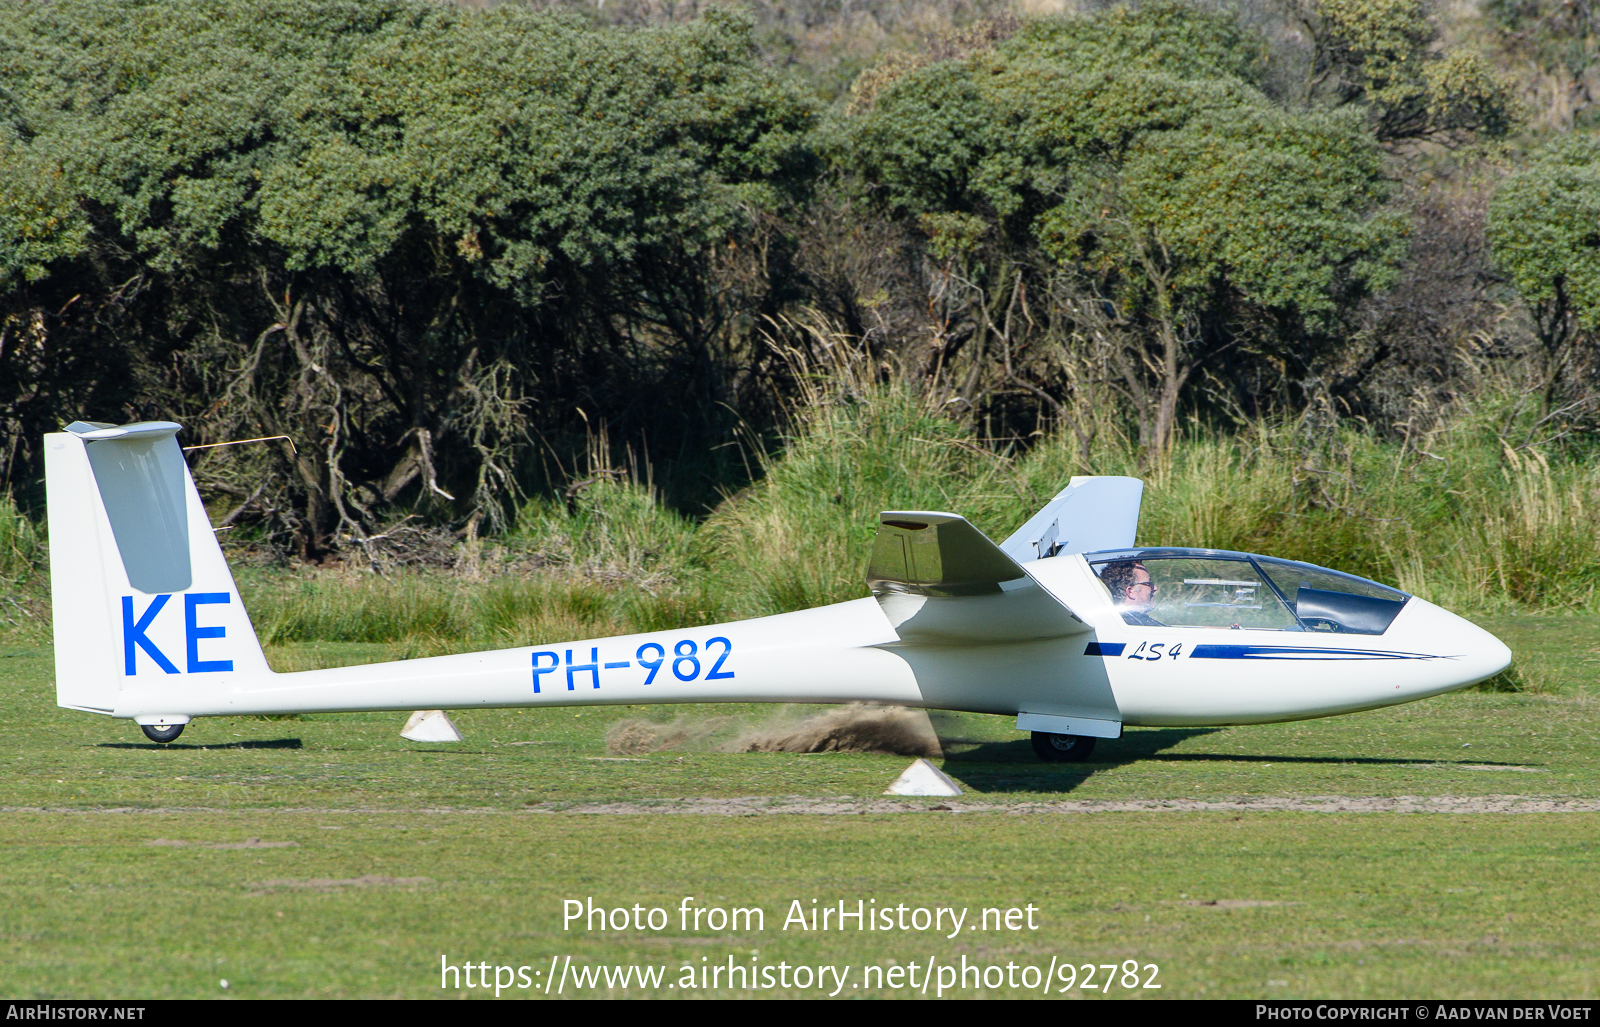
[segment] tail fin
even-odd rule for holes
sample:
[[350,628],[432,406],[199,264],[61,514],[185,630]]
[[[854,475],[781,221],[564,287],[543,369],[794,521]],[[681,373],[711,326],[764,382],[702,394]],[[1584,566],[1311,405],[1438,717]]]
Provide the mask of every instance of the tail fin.
[[1106,476],[1074,476],[1064,490],[1001,544],[1000,548],[1019,563],[1057,555],[1131,548],[1134,542],[1142,497],[1143,482],[1137,478]]
[[45,436],[52,599],[58,706],[159,722],[163,713],[182,724],[185,694],[223,688],[234,675],[271,673],[175,437],[181,426],[170,422],[145,422],[119,426],[75,421],[66,431]]

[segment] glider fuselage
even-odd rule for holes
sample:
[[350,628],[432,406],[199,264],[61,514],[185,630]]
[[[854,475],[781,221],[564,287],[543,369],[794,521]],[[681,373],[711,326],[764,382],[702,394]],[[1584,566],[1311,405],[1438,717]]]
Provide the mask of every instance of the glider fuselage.
[[[1143,483],[1128,478],[1077,478],[1005,542],[996,544],[955,513],[883,512],[866,576],[874,596],[809,610],[724,624],[315,671],[275,674],[266,660],[168,421],[112,426],[79,422],[46,440],[58,705],[158,725],[182,725],[194,717],[354,711],[696,702],[871,702],[1018,716],[1018,728],[1062,736],[1117,737],[1125,725],[1209,725],[1294,720],[1390,705],[1444,692],[1491,676],[1509,664],[1510,653],[1494,636],[1434,606],[1381,585],[1307,565],[1201,550],[1130,550]],[[1141,584],[1166,591],[1165,621],[1114,603],[1108,581],[1134,567],[1157,575]]]
[[[1028,714],[1164,726],[1239,724],[1305,719],[1397,704],[1445,692],[1498,672],[1509,658],[1504,646],[1477,627],[1413,596],[1383,636],[1127,625],[1102,593],[1083,557],[1074,554],[1024,565],[1034,579],[1090,619],[1091,629],[1066,637],[983,643],[909,643],[899,639],[877,600],[866,598],[804,611],[710,626],[295,673],[247,672],[169,675],[148,650],[156,650],[177,666],[193,647],[201,665],[234,661],[226,634],[190,639],[182,602],[169,603],[146,625],[133,652],[135,672],[123,680],[112,715],[133,718],[160,715],[216,716],[320,712],[702,702],[871,702],[1005,715]],[[128,596],[135,622],[158,597]],[[201,605],[199,621],[213,621]]]

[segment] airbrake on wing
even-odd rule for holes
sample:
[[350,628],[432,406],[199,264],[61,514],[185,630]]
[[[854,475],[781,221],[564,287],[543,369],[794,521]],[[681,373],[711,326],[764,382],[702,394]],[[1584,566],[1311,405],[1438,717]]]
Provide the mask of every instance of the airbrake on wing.
[[993,643],[1065,637],[1089,632],[1090,626],[1060,594],[1054,594],[1023,567],[1051,557],[1133,546],[1144,483],[1132,477],[1079,476],[999,546],[958,514],[933,511],[887,511],[882,513],[867,576],[869,586],[903,641],[930,643]]
[[928,644],[995,643],[1057,638],[1088,632],[1090,627],[1062,602],[1039,586],[1026,570],[962,517],[944,512],[890,511],[880,514],[880,525],[867,571],[867,583],[903,642]]

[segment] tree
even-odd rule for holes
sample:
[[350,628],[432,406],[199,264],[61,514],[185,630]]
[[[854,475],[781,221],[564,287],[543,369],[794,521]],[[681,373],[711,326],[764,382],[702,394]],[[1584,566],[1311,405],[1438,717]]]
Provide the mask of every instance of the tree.
[[51,364],[70,367],[77,353],[123,354],[112,381],[5,382],[14,428],[30,437],[65,410],[178,417],[209,439],[291,434],[299,450],[220,451],[195,463],[203,486],[238,500],[224,519],[263,518],[291,531],[306,557],[366,540],[400,512],[429,508],[468,527],[497,516],[526,475],[535,437],[559,456],[590,418],[669,450],[732,428],[740,323],[774,301],[781,253],[755,274],[729,275],[769,214],[801,199],[815,170],[808,142],[813,102],[758,64],[747,21],[720,12],[665,30],[617,31],[507,5],[484,13],[415,0],[324,3],[300,0],[117,3],[76,0],[30,7],[0,35],[0,70],[14,109],[0,142],[0,299],[12,324],[39,319]]
[[1436,46],[1440,34],[1430,18],[1429,0],[1299,0],[1294,9],[1311,42],[1305,91],[1313,105],[1355,106],[1366,110],[1377,137],[1389,146],[1422,141],[1457,145],[1482,135],[1503,137],[1516,123],[1516,106],[1509,86],[1479,53],[1460,48],[1445,50]]
[[1151,133],[1132,147],[1120,167],[1080,177],[1077,195],[1044,215],[1039,229],[1047,251],[1076,272],[1103,304],[1102,328],[1116,333],[1124,353],[1118,362],[1123,388],[1138,415],[1141,438],[1157,454],[1172,439],[1183,389],[1196,375],[1218,372],[1221,359],[1236,350],[1287,365],[1301,378],[1312,372],[1319,349],[1331,349],[1341,313],[1367,292],[1387,286],[1403,253],[1403,221],[1383,207],[1387,194],[1376,149],[1359,119],[1321,114],[1298,115],[1264,106],[1247,106],[1196,117],[1180,127]]
[[1044,386],[1014,370],[1021,350],[1110,341],[1110,362],[1148,454],[1159,456],[1170,443],[1185,390],[1241,349],[1303,375],[1335,337],[1336,316],[1367,291],[1384,286],[1402,252],[1403,222],[1383,209],[1386,192],[1380,151],[1360,115],[1284,110],[1242,76],[1259,67],[1256,48],[1231,20],[1171,3],[1034,26],[988,52],[915,69],[891,84],[846,127],[850,158],[871,194],[892,216],[916,219],[929,235],[929,253],[944,278],[965,286],[976,361],[1004,363],[1006,383],[1038,393]]
[[1494,257],[1528,306],[1545,359],[1543,398],[1547,414],[1564,403],[1592,406],[1600,373],[1600,135],[1585,133],[1559,139],[1538,152],[1524,169],[1504,180],[1494,193],[1489,209],[1488,232]]

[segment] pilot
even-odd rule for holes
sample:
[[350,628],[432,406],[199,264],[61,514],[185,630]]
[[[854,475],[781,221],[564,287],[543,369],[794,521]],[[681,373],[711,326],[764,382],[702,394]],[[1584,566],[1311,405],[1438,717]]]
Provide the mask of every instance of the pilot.
[[1108,589],[1124,620],[1128,624],[1146,626],[1166,626],[1149,614],[1157,588],[1143,562],[1128,560],[1108,563],[1101,574],[1101,579]]

